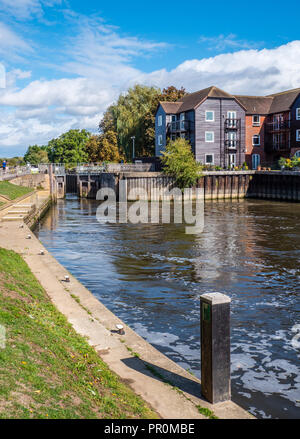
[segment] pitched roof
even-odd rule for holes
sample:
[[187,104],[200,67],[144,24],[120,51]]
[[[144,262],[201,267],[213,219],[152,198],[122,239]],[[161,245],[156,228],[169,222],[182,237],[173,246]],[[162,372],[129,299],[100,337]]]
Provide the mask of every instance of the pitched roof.
[[160,102],[161,106],[162,106],[166,113],[177,113],[186,111],[194,109],[198,107],[205,99],[210,97],[213,98],[227,98],[234,99],[236,98],[232,95],[214,86],[212,86],[193,93],[187,94],[178,101],[174,103],[168,102]]
[[187,94],[178,101],[176,102],[159,102],[167,114],[173,114],[195,109],[207,98],[227,98],[234,99],[246,110],[246,114],[259,114],[264,115],[288,111],[297,97],[300,93],[300,88],[295,89],[265,96],[254,96],[232,95],[214,86],[192,93]]
[[175,114],[182,104],[182,102],[159,102],[162,107],[167,114]]
[[268,96],[273,97],[273,101],[270,109],[270,113],[276,113],[286,111],[288,111],[292,105],[299,94],[300,92],[300,88],[296,88],[298,89],[294,89],[274,94]]
[[236,95],[237,100],[246,108],[246,114],[262,114],[260,115],[268,114],[270,110],[273,101],[273,97],[253,96],[248,96]]

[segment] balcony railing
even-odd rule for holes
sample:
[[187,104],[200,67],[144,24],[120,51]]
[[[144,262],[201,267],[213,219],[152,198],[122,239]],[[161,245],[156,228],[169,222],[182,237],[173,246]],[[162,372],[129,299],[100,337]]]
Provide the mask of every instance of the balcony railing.
[[169,132],[173,133],[177,132],[188,131],[190,130],[190,121],[185,120],[182,120],[178,121],[171,122],[168,124],[168,128]]
[[227,119],[225,119],[225,121],[224,126],[225,124],[225,129],[239,129],[240,127],[241,119],[229,118]]
[[268,152],[286,152],[290,151],[291,147],[289,142],[283,142],[279,143],[271,142],[266,142],[265,145],[265,150]]
[[225,147],[229,150],[235,150],[239,147],[240,143],[240,141],[238,140],[225,140]]
[[277,121],[269,123],[266,124],[266,128],[267,132],[272,132],[277,131],[290,129],[291,122],[289,121],[291,120],[287,120],[283,121]]

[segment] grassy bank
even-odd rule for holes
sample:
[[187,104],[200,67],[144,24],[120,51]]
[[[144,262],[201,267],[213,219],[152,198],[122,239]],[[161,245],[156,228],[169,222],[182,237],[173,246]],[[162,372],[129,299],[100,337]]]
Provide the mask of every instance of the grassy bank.
[[31,188],[24,187],[15,185],[7,181],[1,181],[0,184],[0,195],[3,195],[7,197],[11,200],[13,200],[24,195],[29,193],[33,191],[33,189]]
[[115,375],[88,344],[85,339],[76,333],[66,319],[52,304],[45,292],[21,257],[15,253],[0,248],[0,323],[6,330],[6,347],[0,345],[0,418],[154,418],[158,416]]

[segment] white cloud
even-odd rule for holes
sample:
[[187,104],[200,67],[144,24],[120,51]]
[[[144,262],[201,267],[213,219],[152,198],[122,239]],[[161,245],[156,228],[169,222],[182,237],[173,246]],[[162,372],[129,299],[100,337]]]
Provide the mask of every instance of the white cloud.
[[264,43],[260,42],[254,42],[246,40],[238,39],[235,34],[229,33],[231,34],[225,35],[221,34],[217,36],[213,37],[202,36],[199,38],[199,42],[204,44],[211,50],[224,51],[227,49],[237,50],[238,49],[251,49],[260,47]]
[[147,74],[142,74],[138,79],[155,85],[164,86],[171,84],[178,86],[182,85],[190,91],[196,91],[211,85],[215,85],[229,92],[237,94],[247,94],[262,95],[287,89],[300,87],[300,41],[294,41],[273,49],[251,50],[243,50],[232,53],[218,55],[214,57],[200,59],[188,60],[178,66],[169,72],[164,69]]
[[31,53],[33,50],[30,44],[24,40],[19,36],[8,26],[2,22],[0,22],[0,56],[5,59],[5,58],[14,59],[21,59],[21,54],[27,53]]
[[[3,116],[0,132],[0,156],[10,148],[15,151],[18,147],[19,153],[25,151],[28,145],[34,143],[43,144],[52,138],[71,128],[85,128],[95,132],[102,114],[120,93],[136,83],[141,83],[163,87],[170,85],[183,86],[189,91],[195,91],[213,84],[231,93],[262,95],[291,88],[300,87],[300,41],[294,41],[275,49],[243,50],[202,59],[187,60],[170,71],[163,69],[147,73],[141,71],[131,66],[132,57],[144,55],[163,48],[164,44],[144,42],[134,38],[121,37],[116,30],[99,24],[97,28],[87,29],[86,34],[80,33],[73,41],[73,48],[69,50],[68,63],[62,65],[62,69],[80,77],[49,80],[32,81],[26,86],[20,89],[13,82],[4,90],[0,90],[0,106],[10,107],[11,111]],[[30,74],[30,72],[16,72],[10,74],[20,78]]]
[[42,17],[43,13],[43,8],[47,7],[51,7],[61,3],[61,0],[0,0],[0,12],[7,13],[17,18],[22,19],[27,19],[36,16]]

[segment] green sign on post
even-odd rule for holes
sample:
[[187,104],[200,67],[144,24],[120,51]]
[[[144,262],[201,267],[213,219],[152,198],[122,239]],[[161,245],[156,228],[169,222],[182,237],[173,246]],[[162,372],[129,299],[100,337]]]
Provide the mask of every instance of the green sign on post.
[[204,321],[210,321],[210,318],[211,308],[210,304],[204,303],[202,305],[202,314],[203,312],[202,316]]

